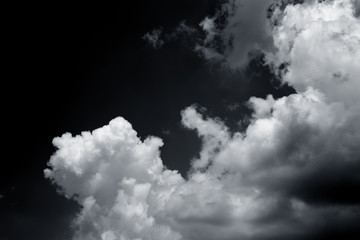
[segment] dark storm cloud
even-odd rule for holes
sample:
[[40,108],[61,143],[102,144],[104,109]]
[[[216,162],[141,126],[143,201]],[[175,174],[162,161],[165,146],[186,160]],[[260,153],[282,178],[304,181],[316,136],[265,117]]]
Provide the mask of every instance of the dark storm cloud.
[[[206,58],[225,58],[230,67],[238,68],[248,64],[247,53],[255,49],[264,51],[264,60],[281,79],[295,88],[296,92],[280,98],[269,95],[265,98],[251,97],[246,104],[253,112],[243,131],[233,131],[219,118],[207,114],[207,110],[196,105],[185,108],[181,113],[181,122],[183,126],[196,132],[202,143],[199,153],[192,159],[190,169],[186,178],[174,170],[167,169],[160,157],[161,138],[150,136],[142,140],[128,121],[118,116],[107,125],[93,131],[74,136],[68,133],[54,139],[53,144],[57,147],[44,174],[60,187],[65,196],[74,198],[83,208],[73,222],[77,228],[74,239],[78,240],[153,239],[185,239],[189,240],[206,239],[247,239],[251,240],[274,239],[355,239],[359,237],[360,201],[358,191],[360,184],[359,167],[360,119],[359,74],[360,51],[357,47],[360,40],[360,24],[353,14],[353,4],[351,0],[307,1],[302,4],[277,5],[273,8],[272,19],[279,18],[271,28],[266,21],[266,10],[273,1],[232,1],[223,5],[223,9],[212,17],[205,18],[201,25],[206,34],[200,49]],[[213,48],[220,31],[228,40],[223,52]],[[217,23],[219,17],[224,17],[225,27],[220,29]],[[249,22],[249,29],[244,29],[243,22]],[[339,80],[340,76],[346,76],[346,81]]]

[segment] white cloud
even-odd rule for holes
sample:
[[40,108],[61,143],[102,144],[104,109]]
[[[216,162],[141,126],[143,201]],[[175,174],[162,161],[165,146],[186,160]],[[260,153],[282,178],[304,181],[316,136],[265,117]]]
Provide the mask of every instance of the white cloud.
[[[116,118],[106,126],[74,137],[67,133],[52,142],[58,149],[51,158],[44,175],[60,186],[66,196],[74,198],[83,208],[74,221],[76,229],[74,240],[93,239],[113,240],[118,239],[182,239],[191,240],[210,239],[312,239],[341,225],[352,226],[359,220],[359,206],[351,198],[352,186],[359,187],[360,151],[360,127],[359,71],[358,67],[359,51],[355,43],[359,43],[360,21],[354,17],[352,1],[335,0],[319,3],[311,1],[300,5],[287,5],[283,12],[275,14],[279,18],[276,26],[271,33],[278,51],[266,51],[268,61],[277,69],[283,61],[289,64],[282,76],[284,80],[294,85],[298,93],[275,100],[270,94],[266,99],[251,97],[247,104],[254,110],[250,122],[245,132],[231,133],[221,120],[204,116],[204,110],[191,106],[182,111],[182,124],[187,128],[196,130],[202,141],[202,148],[198,157],[194,159],[187,179],[183,179],[179,173],[164,168],[159,152],[163,142],[160,138],[150,137],[141,142],[131,125],[122,118]],[[228,22],[236,22],[248,16],[247,22],[254,20],[250,13],[237,9]],[[243,2],[245,10],[255,8],[253,15],[257,16],[257,11],[265,8],[265,3]],[[202,24],[211,42],[214,20],[209,19]],[[234,41],[247,44],[240,34]],[[245,53],[236,49],[227,57]],[[232,61],[236,66],[247,60]],[[269,36],[263,32],[254,38]],[[261,49],[265,49],[260,40]]]
[[350,0],[338,0],[336,1],[327,1],[320,3],[314,2],[298,5],[288,5],[285,10],[281,25],[275,28],[273,32],[274,41],[278,51],[274,54],[268,54],[268,59],[273,62],[278,66],[282,63],[286,62],[290,64],[286,69],[283,79],[288,82],[299,91],[303,91],[309,86],[316,88],[325,93],[328,99],[336,101],[342,101],[348,104],[354,104],[360,100],[360,95],[357,94],[360,87],[360,80],[359,82],[360,70],[359,66],[360,58],[360,27],[359,20],[353,16],[353,6]]
[[137,137],[135,132],[127,121],[122,118],[116,118],[108,125],[91,132],[84,132],[78,136],[73,137],[69,134],[65,134],[61,137],[55,138],[53,142],[58,149],[49,162],[50,169],[45,170],[45,175],[59,185],[66,196],[75,198],[83,208],[81,212],[75,220],[75,225],[78,229],[74,239],[112,239],[114,235],[116,239],[132,239],[137,238],[156,239],[179,239],[179,234],[171,230],[168,226],[161,223],[164,217],[154,218],[157,214],[161,215],[166,201],[175,185],[181,183],[184,179],[175,171],[165,170],[159,155],[159,148],[163,143],[159,138],[150,137],[142,141]]
[[229,137],[228,130],[226,126],[217,119],[212,119],[204,120],[202,116],[198,113],[194,107],[187,107],[182,113],[182,124],[190,129],[196,129],[199,135],[203,140],[203,144],[202,149],[200,153],[200,158],[193,161],[192,166],[195,169],[202,168],[206,168],[210,163],[211,165],[212,157],[217,151],[220,151],[221,147],[228,141]]
[[335,163],[340,157],[344,164],[352,164],[360,154],[360,150],[355,147],[355,143],[360,142],[360,131],[355,128],[360,121],[359,106],[346,107],[341,103],[329,103],[321,92],[310,88],[305,92],[288,96],[275,101],[270,96],[266,100],[253,98],[249,100],[255,105],[252,123],[248,127],[245,134],[235,134],[218,155],[214,159],[209,171],[220,175],[225,172],[232,172],[239,175],[244,181],[258,189],[273,187],[286,191],[286,187],[291,187],[291,180],[296,182],[310,171],[320,170],[323,166]]

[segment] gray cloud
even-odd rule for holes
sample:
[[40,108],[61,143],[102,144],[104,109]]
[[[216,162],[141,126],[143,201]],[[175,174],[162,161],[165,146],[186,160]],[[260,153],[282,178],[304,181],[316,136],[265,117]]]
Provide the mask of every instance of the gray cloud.
[[273,42],[270,28],[270,24],[267,19],[267,9],[275,0],[255,1],[232,0],[223,4],[222,9],[218,11],[214,17],[204,19],[200,24],[206,34],[204,41],[197,46],[196,50],[200,51],[206,59],[212,60],[222,61],[231,68],[245,67],[251,58],[251,54],[260,50],[273,51]]
[[158,28],[154,29],[150,32],[145,33],[143,37],[141,38],[146,41],[147,41],[149,45],[150,45],[154,48],[159,48],[163,46],[164,45],[164,41],[161,36],[163,31],[162,28]]
[[354,12],[355,17],[360,17],[360,1],[358,0],[353,0]]

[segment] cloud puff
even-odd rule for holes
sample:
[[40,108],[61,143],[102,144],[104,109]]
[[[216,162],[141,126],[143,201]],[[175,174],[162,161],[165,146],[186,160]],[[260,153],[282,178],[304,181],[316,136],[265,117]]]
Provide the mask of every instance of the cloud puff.
[[212,17],[205,18],[200,24],[206,34],[204,41],[197,46],[196,50],[200,51],[206,59],[211,60],[221,61],[231,68],[245,67],[251,59],[251,53],[258,50],[263,50],[270,51],[273,47],[273,40],[272,38],[270,24],[267,20],[267,9],[275,0],[254,1],[238,0],[230,0],[223,4],[221,9]]
[[[175,171],[165,170],[159,155],[159,147],[163,144],[161,139],[154,137],[150,137],[142,141],[137,137],[136,133],[127,121],[120,117],[113,120],[108,125],[91,132],[84,132],[80,135],[73,137],[68,133],[54,139],[53,143],[58,149],[49,162],[50,169],[45,170],[45,175],[61,186],[61,190],[68,197],[73,197],[83,208],[75,220],[76,234],[74,239],[133,239],[137,238],[152,239],[179,239],[180,235],[173,231],[166,225],[161,224],[161,219],[165,221],[165,217],[161,217],[165,202],[169,197],[174,185],[180,184],[184,179]],[[159,219],[155,219],[156,214],[160,215]]]
[[339,0],[335,1],[312,2],[296,5],[288,5],[284,11],[281,25],[274,28],[273,33],[274,42],[278,51],[274,54],[268,54],[268,59],[278,66],[283,63],[289,63],[283,75],[283,80],[288,82],[299,91],[303,91],[309,86],[316,88],[325,93],[328,99],[336,101],[342,101],[348,104],[354,104],[360,100],[360,95],[357,93],[360,88],[360,80],[359,82],[360,70],[359,66],[360,58],[360,27],[359,20],[352,15],[353,9],[352,1],[348,0]]
[[227,143],[229,136],[227,127],[220,121],[217,119],[209,119],[205,120],[200,113],[197,112],[195,107],[193,106],[187,108],[181,113],[182,117],[182,124],[186,127],[190,129],[196,129],[199,135],[203,139],[203,144],[202,149],[200,153],[200,158],[193,161],[193,168],[205,168],[211,164],[212,157],[223,145]]
[[164,40],[161,38],[162,32],[163,31],[162,28],[153,29],[153,30],[154,31],[145,33],[143,37],[141,38],[146,41],[147,41],[149,45],[150,45],[154,48],[159,48],[163,46],[164,44]]
[[[126,120],[118,117],[104,127],[76,136],[67,133],[52,142],[58,148],[49,161],[49,168],[45,170],[45,175],[58,185],[62,194],[75,199],[83,208],[74,221],[75,240],[90,239],[114,240],[141,239],[184,239],[189,240],[214,239],[328,239],[332,237],[356,239],[359,235],[360,205],[360,148],[360,108],[359,89],[358,50],[360,23],[354,14],[353,1],[336,0],[320,2],[311,1],[297,5],[277,6],[272,15],[272,22],[277,17],[276,24],[270,32],[276,49],[266,52],[266,58],[275,71],[279,71],[283,80],[293,85],[298,93],[278,99],[270,95],[266,99],[251,97],[247,104],[253,111],[248,128],[243,132],[231,132],[220,119],[206,117],[205,110],[195,106],[190,106],[181,112],[183,126],[196,131],[202,140],[202,147],[198,156],[193,159],[187,178],[183,178],[179,173],[165,168],[159,156],[162,139],[149,137],[142,141]],[[207,19],[202,25],[211,42],[215,37],[214,19]],[[265,9],[265,4],[242,2],[257,9]],[[237,9],[228,21],[243,18]],[[288,66],[282,71],[284,63]]]

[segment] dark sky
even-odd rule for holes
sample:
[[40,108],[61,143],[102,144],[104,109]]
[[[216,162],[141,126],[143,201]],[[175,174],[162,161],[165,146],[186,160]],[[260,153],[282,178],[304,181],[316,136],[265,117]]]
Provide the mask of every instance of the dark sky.
[[[44,178],[43,172],[50,157],[56,149],[52,146],[52,139],[66,132],[77,134],[84,130],[91,130],[104,125],[117,116],[122,116],[131,123],[142,139],[149,135],[160,136],[164,141],[161,156],[168,169],[177,169],[185,177],[192,158],[197,156],[201,143],[195,132],[185,129],[181,124],[180,111],[193,104],[205,107],[208,116],[220,117],[232,130],[241,130],[236,122],[250,116],[251,110],[243,103],[253,96],[265,98],[269,93],[278,98],[296,92],[289,86],[280,86],[279,81],[264,64],[262,55],[255,59],[242,71],[226,71],[218,65],[206,62],[199,54],[193,51],[194,46],[192,36],[182,36],[168,42],[160,49],[155,49],[142,39],[143,34],[161,26],[165,33],[169,33],[185,18],[186,23],[200,29],[198,25],[206,16],[212,16],[221,2],[206,0],[189,0],[177,1],[156,0],[152,1],[125,1],[120,4],[91,3],[77,4],[54,3],[17,6],[11,13],[6,25],[5,44],[6,58],[5,71],[10,73],[3,79],[2,112],[5,145],[0,170],[0,240],[30,239],[43,240],[71,239],[70,222],[79,208],[75,202],[66,199],[56,192],[56,187]],[[238,103],[239,111],[229,111],[227,105]],[[301,184],[299,192],[303,192]],[[356,191],[353,186],[350,191]]]

